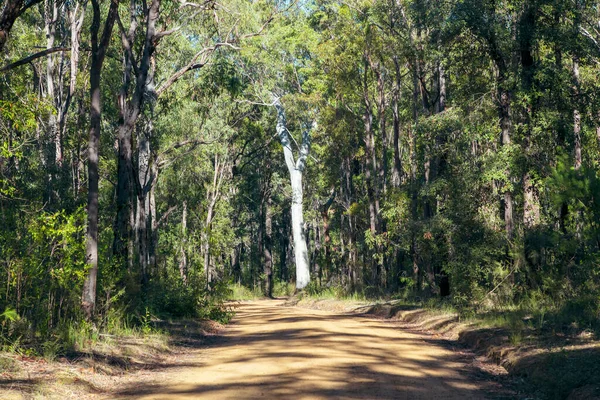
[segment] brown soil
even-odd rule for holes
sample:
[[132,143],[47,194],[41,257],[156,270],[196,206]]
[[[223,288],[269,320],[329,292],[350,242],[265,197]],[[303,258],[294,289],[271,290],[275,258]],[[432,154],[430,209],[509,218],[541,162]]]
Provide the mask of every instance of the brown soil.
[[282,300],[263,300],[243,303],[238,307],[236,316],[221,338],[202,351],[195,350],[187,358],[186,366],[165,371],[152,383],[132,383],[111,393],[107,398],[142,399],[355,399],[481,399],[494,378],[491,374],[473,372],[475,362],[472,356],[453,351],[446,340],[405,329],[400,323],[349,314],[282,306]]

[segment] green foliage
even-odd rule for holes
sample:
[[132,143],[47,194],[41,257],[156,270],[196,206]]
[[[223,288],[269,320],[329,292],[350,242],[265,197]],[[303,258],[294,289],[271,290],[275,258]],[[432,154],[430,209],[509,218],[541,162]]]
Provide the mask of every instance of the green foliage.
[[259,299],[265,297],[260,287],[256,287],[254,290],[247,288],[247,287],[237,283],[229,285],[230,300],[240,301],[247,300],[254,300]]
[[276,297],[290,297],[294,294],[296,289],[294,283],[277,281],[274,286],[273,291],[273,296]]
[[2,323],[3,327],[7,322],[12,322],[17,321],[19,320],[19,316],[15,310],[9,307],[7,307],[4,311],[4,312],[0,314],[0,318],[4,319],[3,320]]
[[85,263],[83,235],[85,226],[83,220],[85,215],[82,207],[69,216],[63,211],[52,214],[43,214],[31,221],[28,230],[31,240],[30,257],[28,261],[31,265],[39,262],[50,266],[47,271],[52,279],[60,289],[70,289],[82,285],[85,274]]

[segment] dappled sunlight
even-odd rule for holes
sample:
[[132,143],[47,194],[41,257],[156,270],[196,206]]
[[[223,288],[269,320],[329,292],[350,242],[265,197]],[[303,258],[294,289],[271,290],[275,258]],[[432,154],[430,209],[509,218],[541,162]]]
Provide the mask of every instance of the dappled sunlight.
[[235,399],[271,398],[316,399],[325,398],[348,399],[470,399],[483,398],[480,387],[464,374],[465,366],[440,342],[418,334],[406,332],[395,325],[387,322],[350,315],[286,307],[281,306],[282,301],[259,301],[241,304],[237,315],[224,338],[207,350],[207,360],[203,365],[172,372],[163,384],[143,388],[135,387],[123,390],[117,395],[121,398],[167,399],[184,398]]

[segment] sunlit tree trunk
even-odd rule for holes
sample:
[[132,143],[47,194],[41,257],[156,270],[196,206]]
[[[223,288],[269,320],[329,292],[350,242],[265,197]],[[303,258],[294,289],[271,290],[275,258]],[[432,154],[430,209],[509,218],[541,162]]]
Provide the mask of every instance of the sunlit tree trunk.
[[[62,77],[56,77],[56,54],[52,53],[46,57],[46,95],[49,100],[54,106],[57,111],[60,112],[61,100],[59,94],[61,88],[55,88],[55,79],[61,85],[62,81]],[[56,31],[59,9],[56,1],[46,0],[44,7],[46,42],[46,49],[53,49],[56,39]],[[54,146],[54,158],[53,163],[58,167],[62,162],[62,149],[61,136],[58,129],[57,113],[52,112],[49,116],[48,123],[49,136]]]
[[137,170],[139,186],[136,197],[135,240],[137,258],[141,268],[142,276],[142,280],[145,284],[148,280],[149,266],[149,251],[151,240],[151,236],[150,195],[150,190],[154,180],[151,174],[152,153],[151,150],[151,139],[153,130],[152,119],[150,115],[145,123],[145,129],[138,136],[138,147]]
[[305,288],[310,281],[310,275],[308,253],[304,228],[303,209],[303,194],[302,181],[303,173],[305,169],[310,147],[310,130],[303,131],[303,139],[298,158],[295,162],[291,146],[291,139],[287,128],[284,109],[278,99],[275,104],[277,112],[277,124],[276,128],[278,137],[283,148],[285,160],[290,176],[292,191],[292,203],[291,207],[292,219],[292,230],[296,267],[296,288],[300,290]]
[[[511,140],[510,130],[512,125],[510,117],[510,93],[506,90],[499,88],[498,93],[498,107],[500,119],[501,137],[501,146],[510,146]],[[513,202],[511,189],[508,186],[504,191],[503,199],[505,228],[507,240],[511,240],[513,237],[514,226],[513,219]],[[510,184],[510,170],[507,168],[506,172],[507,186]],[[499,85],[503,85],[503,80],[501,80]]]
[[71,45],[70,50],[70,71],[68,91],[65,99],[59,112],[59,132],[62,137],[66,136],[67,124],[67,114],[75,93],[77,85],[77,80],[80,56],[80,37],[85,15],[85,7],[81,7],[78,2],[73,8],[69,8],[68,13],[68,17],[70,24],[70,39]]
[[225,161],[226,156],[221,159],[215,153],[214,160],[214,169],[212,186],[207,193],[207,211],[203,235],[204,251],[204,270],[206,274],[207,282],[207,287],[210,288],[214,277],[214,272],[211,267],[210,246],[210,238],[215,207],[221,195],[221,187],[226,166]]
[[574,88],[575,96],[574,103],[575,101],[575,106],[573,110],[573,125],[574,147],[574,169],[580,169],[582,165],[582,154],[581,131],[581,114],[579,110],[579,103],[580,92],[579,88],[580,84],[579,67],[579,61],[577,57],[573,57],[573,68]]
[[187,239],[187,202],[183,200],[182,223],[182,238],[180,248],[179,273],[183,283],[187,285],[187,255],[186,251]]
[[401,93],[401,77],[399,60],[397,56],[394,56],[395,75],[394,86],[392,97],[393,125],[393,135],[394,159],[392,177],[392,183],[393,187],[399,187],[402,179],[402,173],[400,139],[400,119],[399,104]]

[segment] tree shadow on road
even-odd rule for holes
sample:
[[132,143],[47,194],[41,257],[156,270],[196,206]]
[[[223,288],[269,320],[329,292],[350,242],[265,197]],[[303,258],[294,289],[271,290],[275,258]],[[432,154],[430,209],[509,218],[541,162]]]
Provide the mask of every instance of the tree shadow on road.
[[[172,397],[223,399],[270,399],[324,398],[339,399],[432,399],[461,398],[467,399],[494,398],[518,398],[510,389],[504,390],[499,382],[501,378],[488,372],[480,370],[475,371],[464,353],[444,351],[455,346],[454,342],[413,333],[398,336],[399,325],[362,317],[357,321],[357,315],[305,312],[301,314],[281,312],[281,308],[243,306],[244,310],[236,319],[225,336],[216,338],[210,345],[216,354],[228,354],[225,358],[219,359],[219,369],[223,371],[236,371],[242,368],[251,368],[250,372],[223,381],[217,379],[213,382],[176,384],[169,383],[146,386],[141,389],[135,384],[117,392],[115,396],[122,398],[149,396],[153,398]],[[290,370],[262,373],[247,366],[276,365],[284,362],[294,366]],[[358,323],[363,327],[361,332],[334,329],[334,326],[351,327]],[[344,364],[335,364],[327,361],[338,356],[344,358]],[[410,354],[404,358],[397,355],[404,347]],[[377,329],[377,335],[370,335],[365,329]],[[269,324],[278,324],[278,329],[267,329]],[[439,354],[431,353],[431,347],[440,349]],[[254,326],[250,333],[243,330],[250,325]],[[393,340],[395,351],[387,351]],[[200,367],[196,374],[207,374]],[[245,350],[227,352],[229,348]]]

